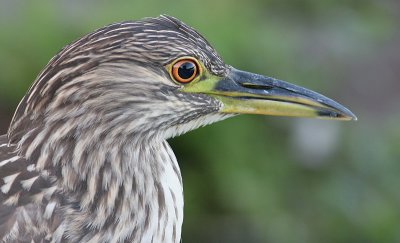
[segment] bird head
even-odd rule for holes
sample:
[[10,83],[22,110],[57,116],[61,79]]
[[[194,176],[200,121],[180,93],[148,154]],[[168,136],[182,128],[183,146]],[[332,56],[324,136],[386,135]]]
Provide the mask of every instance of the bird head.
[[[253,114],[310,117],[344,120],[357,119],[349,110],[331,99],[312,91],[280,80],[239,70],[225,64],[211,45],[196,31],[175,18],[167,16],[160,17],[112,24],[87,35],[62,49],[49,63],[37,78],[20,104],[14,116],[9,132],[11,140],[19,141],[23,135],[30,134],[37,139],[44,130],[58,132],[60,136],[73,137],[83,134],[90,139],[101,138],[111,133],[115,138],[140,134],[147,138],[169,138],[210,123],[238,114]],[[25,136],[24,140],[29,140],[29,136]]]

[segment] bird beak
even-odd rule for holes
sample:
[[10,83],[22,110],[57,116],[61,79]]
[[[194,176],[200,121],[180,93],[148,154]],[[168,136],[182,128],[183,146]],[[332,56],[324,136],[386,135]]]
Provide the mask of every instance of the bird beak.
[[333,100],[315,92],[299,86],[269,77],[238,70],[231,67],[227,76],[221,79],[209,79],[208,84],[197,87],[192,87],[191,90],[201,93],[207,94],[221,101],[223,105],[221,112],[225,113],[254,114],[301,117],[314,117],[327,119],[344,120],[357,120],[356,116],[348,109]]

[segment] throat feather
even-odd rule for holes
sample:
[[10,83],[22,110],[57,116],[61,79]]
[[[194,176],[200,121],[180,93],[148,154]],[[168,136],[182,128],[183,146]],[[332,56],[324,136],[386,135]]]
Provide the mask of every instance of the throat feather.
[[[74,178],[80,182],[62,182],[68,184],[81,185],[77,191],[71,192],[76,201],[68,203],[75,206],[69,208],[67,216],[74,215],[68,219],[72,222],[64,225],[74,225],[73,229],[65,229],[65,234],[71,239],[81,240],[85,239],[98,239],[106,241],[115,240],[119,241],[146,242],[179,242],[183,217],[183,191],[181,175],[176,159],[171,149],[166,141],[160,141],[160,143],[154,144],[141,151],[133,151],[137,146],[128,146],[121,150],[123,154],[107,156],[104,158],[120,158],[115,161],[111,159],[92,167],[90,172],[86,173],[86,178],[80,178],[65,176],[64,179]],[[84,234],[85,238],[78,238]],[[137,157],[131,155],[140,155]]]

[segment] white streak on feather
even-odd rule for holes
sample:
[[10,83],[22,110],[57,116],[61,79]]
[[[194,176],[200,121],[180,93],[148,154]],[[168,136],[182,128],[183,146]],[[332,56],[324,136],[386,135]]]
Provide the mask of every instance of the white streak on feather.
[[2,242],[11,242],[16,240],[16,238],[19,233],[19,226],[18,221],[15,221],[15,222],[12,227],[8,232],[8,234],[4,236],[2,240],[4,241]]
[[29,191],[33,184],[39,176],[37,176],[24,180],[21,181],[21,184],[24,189]]
[[48,203],[45,209],[44,216],[44,218],[49,219],[51,218],[49,217],[51,217],[56,206],[56,202],[51,202],[49,203]]
[[15,174],[4,177],[3,180],[5,184],[1,187],[1,191],[5,194],[8,193],[15,179],[21,172],[17,172],[19,173],[15,173]]
[[[43,129],[40,133],[37,134],[35,138],[30,144],[25,154],[26,157],[29,158],[37,147],[42,143],[44,138],[48,131],[47,129]],[[44,164],[37,163],[37,167],[39,168],[43,168],[44,166]]]
[[15,156],[9,159],[5,160],[4,160],[0,162],[0,167],[5,165],[10,162],[13,162],[19,159],[21,157],[17,156]]
[[6,200],[2,203],[5,205],[11,206],[15,206],[18,202],[20,195],[19,191],[18,193],[16,193],[13,195],[8,197],[7,200]]
[[27,166],[27,170],[28,172],[32,172],[36,170],[36,165],[35,164],[31,164]]
[[46,199],[49,199],[54,193],[57,189],[57,186],[53,186],[45,189],[42,189],[42,193],[43,193]]
[[52,241],[50,242],[54,243],[57,242],[61,242],[63,236],[66,228],[65,224],[61,223],[57,228],[52,235]]
[[44,194],[42,193],[38,193],[32,196],[33,201],[37,203],[41,203],[43,200]]

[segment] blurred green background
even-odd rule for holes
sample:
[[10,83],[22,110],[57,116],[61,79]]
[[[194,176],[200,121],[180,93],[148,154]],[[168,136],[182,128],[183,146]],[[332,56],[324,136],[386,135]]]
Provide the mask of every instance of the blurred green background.
[[219,52],[226,62],[238,68],[280,78],[321,92],[350,108],[360,119],[356,122],[344,122],[252,116],[240,116],[195,131],[170,141],[180,163],[185,186],[185,217],[182,242],[400,242],[400,1],[396,0],[244,0],[128,1],[40,1],[0,0],[0,133],[5,133],[13,112],[24,93],[41,69],[64,45],[93,30],[112,22],[168,14],[179,18],[201,32]]

